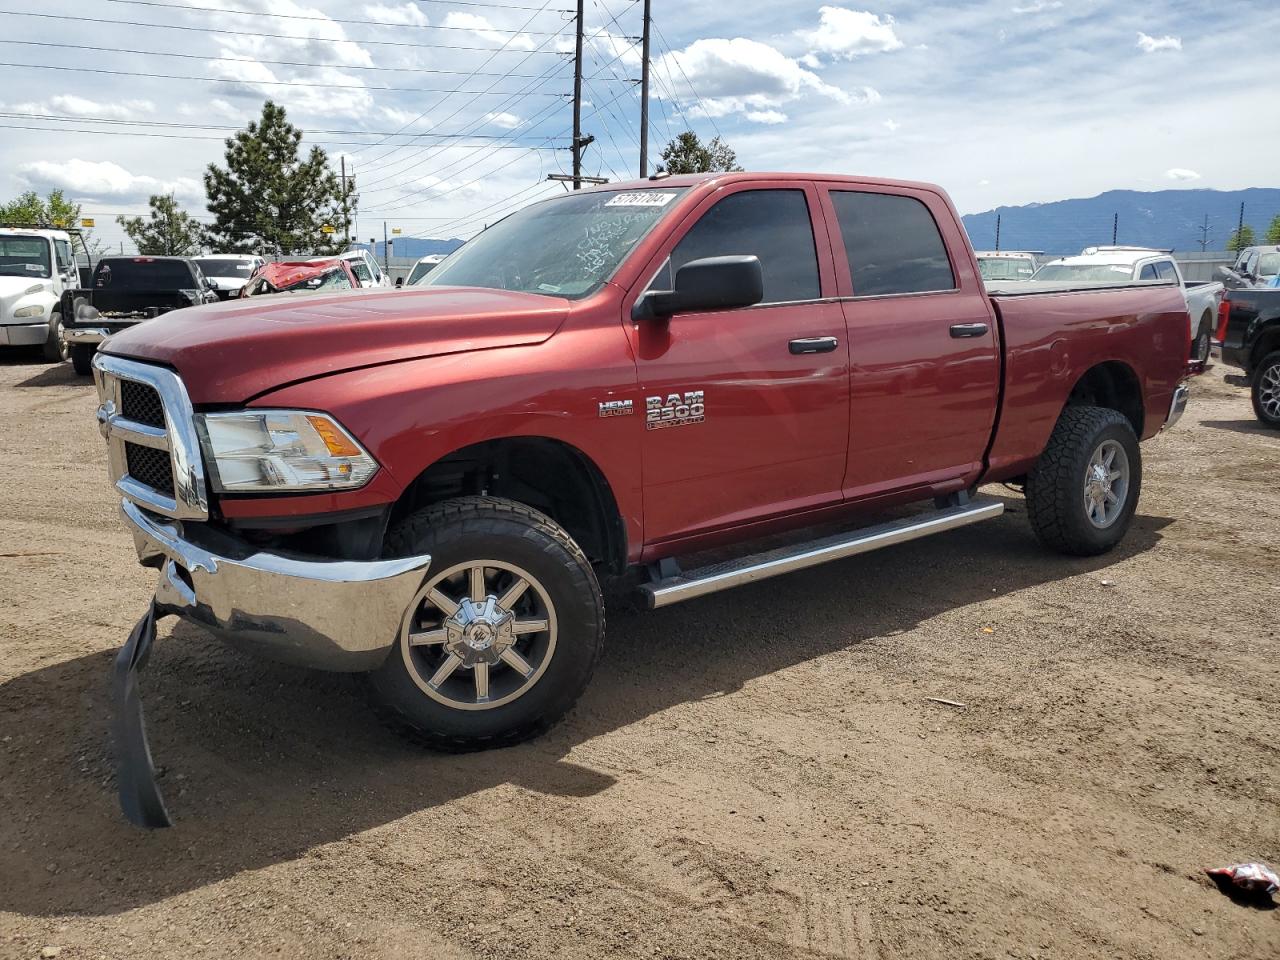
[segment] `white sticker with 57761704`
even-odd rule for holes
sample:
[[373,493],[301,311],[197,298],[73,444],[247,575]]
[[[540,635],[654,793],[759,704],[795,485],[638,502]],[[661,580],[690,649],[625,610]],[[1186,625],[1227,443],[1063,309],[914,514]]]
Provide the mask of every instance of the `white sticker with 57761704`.
[[637,192],[621,193],[607,201],[605,205],[610,207],[619,206],[663,207],[676,197],[676,193],[652,191]]

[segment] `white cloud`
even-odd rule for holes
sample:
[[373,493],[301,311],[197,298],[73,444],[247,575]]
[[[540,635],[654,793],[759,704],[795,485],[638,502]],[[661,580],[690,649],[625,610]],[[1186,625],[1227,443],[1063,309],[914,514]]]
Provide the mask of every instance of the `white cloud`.
[[32,102],[15,104],[7,108],[12,112],[33,115],[40,114],[44,115],[57,114],[84,117],[102,117],[114,119],[131,119],[154,113],[155,107],[151,101],[138,99],[118,101],[108,103],[95,101],[72,95],[54,95],[46,102]]
[[1182,42],[1180,38],[1168,35],[1156,38],[1139,31],[1138,35],[1137,46],[1148,54],[1167,50],[1178,51],[1182,50]]
[[888,119],[883,121],[883,125],[888,131],[892,133],[897,131],[901,125],[893,119]]
[[786,114],[776,110],[758,110],[754,111],[747,111],[744,115],[747,120],[758,123],[772,125],[786,122],[788,118]]
[[483,15],[461,12],[451,12],[446,15],[443,25],[447,27],[455,27],[470,30],[478,37],[500,45],[506,44],[506,49],[531,50],[536,46],[529,37],[522,35],[512,36],[508,33],[497,32],[493,24]]
[[[419,116],[419,112],[410,111],[393,107],[379,106],[379,112],[385,117],[398,127],[403,127],[415,121]],[[431,123],[427,121],[425,126],[430,127]]]
[[1012,12],[1016,14],[1034,14],[1062,8],[1065,4],[1060,0],[1035,0],[1024,5],[1011,7]]
[[390,6],[378,3],[364,5],[363,12],[370,20],[412,26],[426,26],[429,22],[428,18],[419,6],[413,3],[408,3],[398,6]]
[[879,99],[878,91],[865,87],[853,95],[823,81],[819,76],[768,44],[745,38],[710,38],[695,41],[683,50],[666,54],[655,61],[655,67],[666,80],[667,89],[677,91],[677,96],[691,88],[698,93],[699,103],[684,106],[688,114],[715,117],[738,113],[755,122],[776,123],[779,107],[811,91],[845,104],[873,102]]
[[1193,181],[1201,179],[1201,174],[1193,170],[1182,168],[1171,168],[1165,172],[1165,176],[1171,180],[1185,182]]
[[93,161],[71,159],[57,162],[37,161],[20,165],[18,169],[19,177],[34,187],[49,189],[60,188],[77,199],[145,200],[149,195],[172,193],[183,199],[204,201],[204,186],[195,179],[183,178],[167,181],[149,176],[133,174],[118,164],[108,161]]
[[859,11],[833,6],[822,6],[818,28],[812,30],[800,30],[795,33],[810,45],[812,54],[825,54],[835,59],[851,59],[860,55],[897,50],[904,46],[894,31],[894,19],[887,15],[883,17],[868,11]]
[[522,119],[516,115],[509,112],[489,113],[486,117],[487,122],[503,129],[513,129],[519,126],[523,123]]

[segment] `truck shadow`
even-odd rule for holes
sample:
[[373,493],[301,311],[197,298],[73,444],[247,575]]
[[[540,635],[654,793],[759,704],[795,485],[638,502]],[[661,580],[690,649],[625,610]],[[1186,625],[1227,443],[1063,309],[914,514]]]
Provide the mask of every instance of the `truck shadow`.
[[1242,420],[1235,421],[1201,421],[1200,425],[1205,427],[1251,435],[1280,437],[1280,432],[1264,425],[1255,419]]
[[67,362],[52,364],[40,362],[38,372],[15,385],[18,388],[35,388],[66,385],[71,386],[83,386],[92,389],[94,385],[92,377],[77,374],[71,364]]
[[126,823],[116,805],[109,738],[108,674],[112,653],[96,653],[23,674],[0,686],[0,794],[6,814],[0,821],[0,910],[26,915],[115,914],[304,854],[308,850],[499,785],[563,797],[589,796],[611,787],[616,777],[566,760],[572,748],[677,704],[725,695],[757,677],[914,626],[944,611],[1105,567],[1153,548],[1170,519],[1138,516],[1123,546],[1107,557],[1081,560],[1050,555],[1031,537],[1020,500],[1009,499],[1012,515],[960,531],[727,592],[652,614],[614,606],[605,658],[579,708],[546,738],[517,748],[462,756],[436,755],[417,749],[380,727],[366,707],[359,678],[307,672],[241,657],[188,624],[162,632],[142,683],[152,743],[176,829],[145,834]]

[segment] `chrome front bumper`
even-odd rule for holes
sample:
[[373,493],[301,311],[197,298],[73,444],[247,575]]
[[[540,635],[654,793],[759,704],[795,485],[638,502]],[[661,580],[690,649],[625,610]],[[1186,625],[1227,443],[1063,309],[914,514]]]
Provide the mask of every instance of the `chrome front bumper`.
[[63,337],[66,342],[74,344],[100,344],[112,332],[106,328],[96,327],[73,328],[63,326]]
[[1176,388],[1171,401],[1170,408],[1163,429],[1170,429],[1176,424],[1183,414],[1188,401],[1189,391],[1188,384],[1182,383]]
[[161,567],[156,594],[157,610],[203,625],[237,648],[267,658],[324,670],[352,672],[376,668],[396,643],[409,605],[422,583],[430,563],[430,556],[362,562],[301,560],[255,551],[246,544],[243,557],[222,556],[183,537],[181,522],[163,520],[124,499],[121,510],[134,538],[140,562]]
[[0,346],[31,346],[44,344],[48,338],[49,330],[48,321],[44,320],[35,324],[16,324],[0,325]]

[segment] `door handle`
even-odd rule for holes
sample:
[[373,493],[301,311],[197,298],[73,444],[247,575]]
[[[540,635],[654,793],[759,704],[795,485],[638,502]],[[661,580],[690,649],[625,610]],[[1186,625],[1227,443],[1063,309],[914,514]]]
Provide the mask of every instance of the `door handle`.
[[955,324],[950,326],[950,334],[952,338],[969,338],[980,337],[986,335],[989,329],[988,324],[984,322],[976,322],[972,323],[967,323]]
[[795,355],[834,352],[837,348],[839,342],[835,336],[793,339],[789,343],[789,350],[791,354]]

